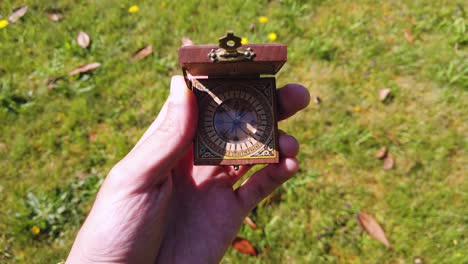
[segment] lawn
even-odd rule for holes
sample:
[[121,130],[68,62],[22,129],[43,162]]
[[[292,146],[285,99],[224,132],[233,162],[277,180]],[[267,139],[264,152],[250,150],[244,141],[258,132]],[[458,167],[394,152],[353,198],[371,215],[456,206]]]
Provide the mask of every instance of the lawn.
[[[243,226],[238,235],[250,241],[258,252],[258,256],[249,256],[230,248],[222,263],[468,263],[468,63],[467,2],[454,0],[374,1],[279,0],[267,1],[115,1],[105,0],[73,1],[7,0],[0,3],[0,72],[0,263],[56,263],[64,259],[103,179],[113,165],[128,152],[155,117],[168,94],[170,76],[181,73],[177,60],[177,50],[184,36],[199,44],[214,43],[230,29],[251,43],[281,42],[288,45],[288,62],[276,77],[279,86],[289,83],[300,83],[306,86],[314,99],[309,107],[289,120],[280,123],[280,128],[297,137],[301,145],[299,174],[264,201],[249,215],[259,229]],[[382,226],[391,245],[387,247],[370,237],[356,221],[358,212],[367,212]],[[29,6],[26,14],[14,23],[2,23],[14,10],[23,5]],[[69,76],[77,66],[94,62],[101,63],[95,71]],[[92,41],[85,50],[75,41],[80,30],[86,32]],[[139,60],[132,60],[136,50],[152,45],[153,53]],[[374,155],[383,146],[389,150],[385,162]],[[379,99],[383,89],[390,94]]]

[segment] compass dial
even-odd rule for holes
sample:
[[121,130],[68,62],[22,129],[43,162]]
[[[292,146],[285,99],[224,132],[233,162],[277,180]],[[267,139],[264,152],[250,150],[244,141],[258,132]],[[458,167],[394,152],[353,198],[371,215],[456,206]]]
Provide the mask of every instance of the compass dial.
[[235,86],[229,85],[220,85],[206,94],[199,102],[200,106],[199,134],[205,146],[209,148],[211,152],[225,158],[231,157],[236,158],[250,156],[262,151],[267,143],[272,141],[273,133],[273,118],[274,114],[271,105],[264,95],[259,91],[251,87],[239,85]]
[[257,130],[257,115],[253,106],[248,101],[237,98],[231,99],[224,102],[219,106],[214,115],[214,127],[219,137],[220,137],[225,141],[234,144],[248,142],[249,138],[256,134]]

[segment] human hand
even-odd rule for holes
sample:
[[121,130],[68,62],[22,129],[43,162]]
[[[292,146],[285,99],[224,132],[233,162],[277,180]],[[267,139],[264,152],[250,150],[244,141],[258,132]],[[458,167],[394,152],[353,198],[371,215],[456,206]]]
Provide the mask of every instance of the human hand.
[[[66,263],[93,263],[98,262],[115,263],[216,263],[220,261],[242,224],[244,218],[259,202],[292,176],[299,168],[295,157],[299,148],[297,141],[289,135],[283,134],[279,138],[280,152],[280,163],[268,165],[255,173],[238,188],[234,191],[233,186],[252,166],[241,166],[238,171],[226,166],[193,166],[192,143],[196,126],[197,114],[196,100],[180,75],[172,78],[170,95],[157,118],[129,154],[114,167],[104,181],[89,215],[79,232]],[[307,106],[311,98],[304,87],[292,84],[278,90],[279,118],[285,119]]]

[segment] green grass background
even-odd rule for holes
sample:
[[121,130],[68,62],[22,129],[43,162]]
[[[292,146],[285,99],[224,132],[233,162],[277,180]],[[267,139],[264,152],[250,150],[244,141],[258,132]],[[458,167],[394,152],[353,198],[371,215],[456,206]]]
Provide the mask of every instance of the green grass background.
[[[54,263],[65,259],[75,236],[102,179],[114,164],[126,154],[157,114],[168,94],[170,76],[181,72],[177,64],[177,50],[184,35],[199,44],[213,43],[229,29],[253,43],[269,42],[268,33],[277,33],[279,42],[288,44],[288,62],[277,76],[277,84],[300,83],[307,86],[312,96],[322,98],[322,104],[312,104],[304,111],[289,120],[280,123],[280,128],[296,136],[301,144],[300,167],[298,175],[256,208],[250,216],[260,228],[255,231],[244,225],[239,235],[248,238],[261,254],[253,258],[229,249],[222,263],[413,263],[416,258],[428,263],[468,263],[468,183],[467,179],[468,87],[466,1],[445,0],[343,1],[312,0],[308,1],[137,1],[8,0],[0,2],[0,19],[6,19],[14,8],[26,3],[30,10],[20,21],[0,30],[0,263]],[[368,212],[381,223],[392,246],[388,249],[365,234],[356,222],[356,213],[360,211]],[[374,153],[382,146],[387,146],[395,159],[395,168],[386,172]],[[103,65],[95,72],[78,77],[67,77],[68,72],[79,65],[96,61]],[[154,55],[137,62],[130,62],[132,54],[145,45],[153,45]],[[74,41],[79,31],[86,31],[92,39],[92,46],[84,51]],[[381,103],[376,93],[383,88],[391,88],[392,98]],[[58,22],[49,21],[47,11],[60,10],[65,18]],[[49,77],[65,76],[54,90],[45,85]],[[127,12],[130,5],[139,5],[140,11],[133,14]],[[262,25],[258,22],[258,16],[268,16],[268,22]],[[35,236],[31,230],[36,225],[41,231]],[[257,25],[252,33],[251,24]]]

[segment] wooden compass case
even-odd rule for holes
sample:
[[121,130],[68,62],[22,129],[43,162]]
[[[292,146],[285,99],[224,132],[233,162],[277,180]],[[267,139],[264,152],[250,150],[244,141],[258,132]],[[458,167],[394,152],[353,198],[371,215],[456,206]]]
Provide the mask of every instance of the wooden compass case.
[[256,44],[242,45],[240,39],[229,32],[225,37],[219,39],[219,45],[202,45],[184,46],[179,49],[179,63],[183,70],[189,88],[193,90],[197,100],[199,110],[198,125],[194,142],[194,165],[233,165],[279,163],[276,97],[276,85],[274,76],[287,60],[287,46],[282,44]]

